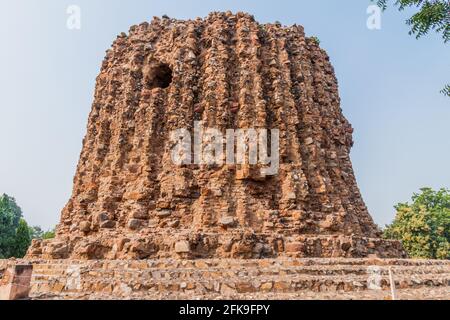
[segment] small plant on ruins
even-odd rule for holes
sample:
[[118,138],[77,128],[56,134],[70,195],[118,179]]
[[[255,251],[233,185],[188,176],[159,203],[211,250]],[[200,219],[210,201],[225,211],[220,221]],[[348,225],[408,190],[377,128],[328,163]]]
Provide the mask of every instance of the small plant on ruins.
[[51,239],[55,237],[55,229],[51,229],[47,231],[42,230],[42,228],[38,226],[32,226],[34,227],[30,227],[30,234],[32,239]]
[[314,36],[312,36],[311,39],[312,40],[319,46],[320,44],[320,39],[318,37]]
[[387,226],[384,232],[384,238],[401,240],[404,247],[410,257],[415,258],[450,259],[450,190],[442,189],[435,191],[430,188],[422,188],[421,193],[412,195],[412,203],[400,203],[394,207],[397,212],[394,222]]
[[42,239],[46,240],[47,239],[51,239],[55,238],[55,230],[53,229],[48,231],[47,231],[43,233],[42,238]]

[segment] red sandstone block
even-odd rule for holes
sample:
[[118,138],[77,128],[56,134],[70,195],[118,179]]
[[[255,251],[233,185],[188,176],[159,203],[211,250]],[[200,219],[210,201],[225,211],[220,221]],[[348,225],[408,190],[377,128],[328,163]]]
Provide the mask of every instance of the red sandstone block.
[[0,300],[12,300],[27,299],[30,291],[30,284],[33,267],[32,265],[16,265],[8,267],[5,272],[0,282]]
[[300,242],[290,242],[292,243],[287,243],[285,246],[285,251],[288,252],[292,253],[293,252],[302,252],[304,248],[304,244]]

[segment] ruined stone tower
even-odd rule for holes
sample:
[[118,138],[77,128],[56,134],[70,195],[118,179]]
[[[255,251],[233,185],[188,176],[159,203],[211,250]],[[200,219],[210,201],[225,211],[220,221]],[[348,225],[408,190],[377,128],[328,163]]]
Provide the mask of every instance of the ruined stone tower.
[[[284,27],[278,24],[259,24],[249,14],[213,13],[206,18],[186,21],[165,18],[131,27],[128,35],[122,33],[108,50],[96,82],[95,97],[74,181],[73,194],[63,210],[56,238],[48,241],[34,241],[28,253],[28,257],[99,259],[139,259],[173,257],[186,258],[256,258],[286,256],[313,257],[401,256],[403,252],[399,243],[380,239],[378,230],[370,216],[358,190],[349,156],[352,140],[352,128],[341,112],[337,83],[329,58],[313,39],[306,37],[301,26]],[[220,129],[275,128],[279,130],[279,172],[274,175],[261,177],[251,165],[175,165],[171,158],[170,132],[181,127],[193,131],[194,121],[203,121],[203,126]]]

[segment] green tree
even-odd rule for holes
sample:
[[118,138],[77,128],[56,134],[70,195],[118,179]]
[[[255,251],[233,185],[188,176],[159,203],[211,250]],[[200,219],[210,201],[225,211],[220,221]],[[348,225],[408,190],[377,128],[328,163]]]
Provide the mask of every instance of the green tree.
[[[395,0],[394,4],[401,10],[411,7],[416,7],[419,11],[406,20],[406,24],[411,28],[409,32],[411,35],[415,35],[417,39],[427,34],[433,30],[438,33],[441,34],[445,44],[450,40],[450,1],[446,0]],[[387,8],[388,0],[371,0],[384,10]],[[450,97],[450,84],[448,84],[440,91],[445,95]]]
[[48,231],[47,231],[43,233],[42,238],[42,239],[46,240],[44,239],[51,239],[55,237],[55,230],[53,229]]
[[30,230],[30,234],[32,239],[42,239],[44,232],[40,226],[33,226],[29,228]]
[[46,231],[42,230],[43,229],[39,226],[32,226],[34,227],[30,227],[29,226],[31,239],[50,239],[55,237],[55,232],[54,228]]
[[18,227],[17,226],[14,242],[14,249],[13,256],[17,258],[21,258],[25,256],[27,250],[31,243],[31,240],[30,229],[27,223],[24,219],[20,219]]
[[411,257],[420,258],[445,259],[450,259],[450,190],[442,189],[435,191],[430,188],[422,188],[421,193],[413,195],[411,204],[407,203],[400,203],[395,206],[397,213],[394,222],[387,226],[384,232],[384,237],[390,239],[396,239],[401,240],[405,249]]
[[0,258],[8,258],[13,256],[14,251],[14,247],[16,232],[17,227],[19,226],[19,222],[22,217],[22,211],[16,203],[15,199],[5,194],[0,196]]
[[[394,4],[401,10],[403,10],[409,7],[414,7],[419,8],[419,11],[406,20],[407,25],[411,26],[410,34],[419,38],[427,34],[432,30],[442,34],[445,43],[450,40],[450,2],[445,0],[395,0]],[[385,10],[387,7],[388,0],[371,0],[376,1],[378,6]]]

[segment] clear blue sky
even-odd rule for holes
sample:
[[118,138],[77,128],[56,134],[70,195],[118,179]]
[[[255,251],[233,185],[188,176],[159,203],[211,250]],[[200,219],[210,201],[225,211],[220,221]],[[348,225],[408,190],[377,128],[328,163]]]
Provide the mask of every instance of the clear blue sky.
[[[14,196],[23,210],[26,219],[32,224],[48,228],[58,223],[60,211],[70,196],[73,178],[92,101],[95,79],[105,52],[119,33],[128,31],[129,26],[166,14],[172,17],[184,19],[206,16],[210,11],[245,11],[253,14],[261,22],[279,21],[286,25],[297,23],[303,25],[307,34],[318,36],[330,56],[339,80],[343,111],[354,127],[355,144],[351,155],[360,189],[372,215],[378,224],[383,225],[390,222],[394,216],[393,204],[405,201],[422,186],[450,187],[450,100],[438,92],[450,79],[450,49],[437,34],[418,40],[408,35],[408,27],[403,23],[411,11],[399,12],[392,8],[382,15],[381,30],[371,31],[366,26],[368,0],[262,1],[230,1],[208,0],[199,1],[103,0],[1,0],[0,30],[2,43],[0,53],[0,129],[1,145],[0,168],[0,192]],[[81,30],[66,29],[66,9],[71,3],[81,7]]]

